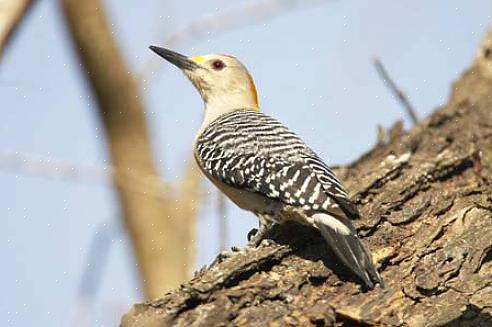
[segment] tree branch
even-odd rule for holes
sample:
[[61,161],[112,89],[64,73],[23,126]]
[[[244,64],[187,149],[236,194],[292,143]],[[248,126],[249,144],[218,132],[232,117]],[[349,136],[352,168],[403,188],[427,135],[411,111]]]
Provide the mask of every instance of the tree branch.
[[11,39],[16,29],[19,25],[23,18],[31,7],[34,1],[32,0],[0,0],[0,60],[2,57],[6,47]]
[[159,299],[136,305],[122,320],[122,326],[208,326],[227,325],[250,326],[480,326],[492,325],[492,219],[492,83],[480,73],[481,69],[476,63],[455,83],[458,87],[448,104],[417,125],[407,134],[396,136],[387,143],[379,145],[355,162],[343,168],[344,181],[363,217],[355,222],[360,235],[369,247],[386,283],[386,289],[362,290],[350,272],[341,265],[315,230],[297,225],[276,226],[269,234],[276,244],[246,249],[220,256],[208,267],[198,272],[193,279]]
[[[130,74],[113,37],[102,6],[99,0],[60,0],[66,22],[98,103],[98,113],[104,125],[112,161],[115,171],[114,178],[121,204],[125,223],[132,240],[138,265],[144,284],[145,295],[151,298],[164,293],[168,289],[177,285],[186,277],[192,263],[188,262],[190,246],[187,242],[191,237],[187,233],[191,230],[180,227],[182,223],[177,216],[171,216],[175,203],[163,196],[152,196],[145,192],[133,192],[121,185],[142,181],[145,188],[149,186],[149,180],[127,178],[131,176],[150,176],[153,182],[158,174],[155,166],[142,102],[138,87]],[[156,192],[162,192],[161,188],[156,184]],[[191,214],[187,219],[194,219]]]
[[228,241],[227,218],[226,198],[222,193],[218,192],[217,195],[217,210],[218,230],[219,250],[222,251],[226,250],[227,243]]
[[[260,21],[283,12],[301,7],[305,7],[320,4],[328,0],[264,0],[259,2],[251,3],[247,2],[234,7],[211,14],[205,17],[179,29],[167,37],[162,43],[167,47],[174,48],[180,44],[193,41],[216,34],[218,34]],[[140,75],[140,80],[144,80],[149,81],[153,72],[158,70],[164,62],[155,56],[151,56],[149,60],[143,65]]]

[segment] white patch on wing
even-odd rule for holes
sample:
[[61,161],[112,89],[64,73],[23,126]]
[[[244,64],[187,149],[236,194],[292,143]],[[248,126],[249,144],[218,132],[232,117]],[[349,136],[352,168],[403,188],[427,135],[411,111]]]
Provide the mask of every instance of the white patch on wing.
[[323,213],[317,213],[313,215],[315,222],[325,225],[331,228],[336,232],[340,234],[348,235],[352,233],[351,232],[349,228],[337,219],[327,214]]
[[314,191],[312,195],[308,200],[308,202],[314,204],[317,199],[320,193],[321,185],[320,183],[317,183],[314,189]]

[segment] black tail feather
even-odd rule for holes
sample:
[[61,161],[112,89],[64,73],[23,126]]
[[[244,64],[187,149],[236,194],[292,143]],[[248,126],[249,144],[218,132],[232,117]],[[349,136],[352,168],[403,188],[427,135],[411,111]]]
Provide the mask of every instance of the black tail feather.
[[384,288],[384,283],[372,262],[371,258],[368,251],[362,242],[355,233],[345,234],[336,231],[327,225],[315,220],[316,227],[317,227],[334,252],[344,264],[360,278],[362,279],[367,286],[372,289],[374,286],[374,282],[379,283],[382,288]]

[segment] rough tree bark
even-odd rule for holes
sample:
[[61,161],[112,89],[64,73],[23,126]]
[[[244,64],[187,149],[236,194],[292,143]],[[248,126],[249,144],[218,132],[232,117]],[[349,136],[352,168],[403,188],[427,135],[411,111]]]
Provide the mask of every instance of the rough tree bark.
[[386,289],[362,290],[354,278],[326,248],[325,242],[316,232],[299,226],[279,226],[270,235],[278,244],[237,251],[217,258],[214,263],[198,272],[192,280],[159,299],[136,305],[122,320],[122,326],[223,326],[227,325],[282,326],[290,325],[325,326],[492,326],[492,77],[490,44],[484,42],[480,55],[470,69],[456,82],[448,104],[417,125],[409,133],[390,133],[391,139],[377,146],[355,162],[337,170],[359,207],[363,218],[356,222],[359,233],[371,250],[386,282]]
[[171,192],[169,184],[163,184],[155,167],[143,104],[138,85],[130,73],[113,37],[104,13],[104,9],[99,0],[60,0],[66,22],[98,103],[98,113],[104,126],[113,167],[114,180],[117,187],[125,223],[131,237],[146,297],[153,298],[176,286],[188,277],[194,264],[193,249],[194,224],[198,184],[198,175],[191,166],[188,170],[187,177],[177,192]]

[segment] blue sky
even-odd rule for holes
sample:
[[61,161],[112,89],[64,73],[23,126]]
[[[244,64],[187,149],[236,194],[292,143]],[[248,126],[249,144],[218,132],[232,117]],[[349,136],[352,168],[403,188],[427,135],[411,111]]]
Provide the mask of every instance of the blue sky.
[[[421,118],[445,102],[452,82],[470,63],[492,14],[492,4],[489,0],[391,1],[374,1],[338,0],[298,10],[200,40],[179,44],[176,49],[186,54],[225,53],[235,55],[245,63],[255,78],[263,111],[278,118],[304,138],[330,165],[351,162],[375,143],[377,124],[389,127],[396,119],[406,118],[401,108],[378,78],[371,63],[372,57],[380,57],[395,80],[409,95]],[[131,303],[140,300],[141,293],[128,242],[120,226],[118,205],[113,190],[104,183],[65,181],[6,167],[0,159],[0,216],[4,222],[0,231],[1,290],[0,313],[2,326],[70,326],[76,319],[80,302],[79,285],[87,261],[86,256],[96,232],[110,232],[112,240],[107,262],[101,274],[101,285],[94,301],[95,312],[86,317],[90,326],[114,326]],[[55,0],[38,1],[0,63],[0,102],[3,110],[0,122],[0,155],[16,153],[47,164],[60,161],[100,168],[108,164],[103,134],[95,112],[95,104],[69,40]],[[191,158],[191,142],[203,116],[200,97],[182,74],[165,62],[142,86],[157,161],[162,175],[171,180],[181,175],[185,162]],[[160,45],[174,31],[207,15],[232,6],[230,1],[149,1],[109,0],[104,2],[116,37],[133,73],[137,74],[153,55],[147,48],[149,44]],[[217,252],[217,215],[210,199],[202,205],[198,227],[199,245],[197,266],[209,263]],[[244,245],[247,231],[256,225],[256,218],[228,204],[229,245]]]

